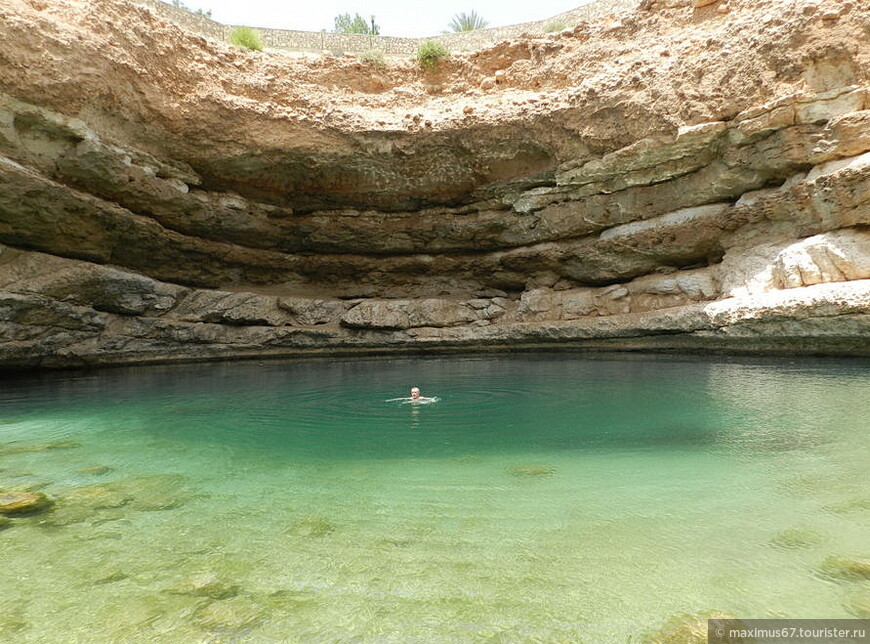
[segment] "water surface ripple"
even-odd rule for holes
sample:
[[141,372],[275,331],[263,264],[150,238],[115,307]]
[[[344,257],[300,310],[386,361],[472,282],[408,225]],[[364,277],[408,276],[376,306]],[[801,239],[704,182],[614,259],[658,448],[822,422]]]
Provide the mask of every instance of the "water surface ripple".
[[[676,615],[714,611],[745,617],[866,617],[870,596],[868,581],[830,573],[830,557],[870,557],[870,442],[870,372],[865,361],[722,360],[524,355],[498,357],[267,362],[140,368],[21,376],[0,380],[0,490],[39,490],[57,500],[51,512],[14,518],[0,533],[0,639],[18,642],[622,642],[647,636]],[[416,385],[439,402],[423,406],[388,402]]]

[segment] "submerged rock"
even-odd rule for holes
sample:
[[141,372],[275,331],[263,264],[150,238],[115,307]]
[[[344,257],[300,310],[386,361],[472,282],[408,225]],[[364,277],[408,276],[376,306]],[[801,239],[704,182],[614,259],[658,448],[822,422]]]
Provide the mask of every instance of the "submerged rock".
[[0,477],[0,487],[5,488],[10,488],[22,492],[38,492],[50,486],[52,482],[37,478],[34,474],[28,472],[23,472]]
[[294,610],[311,605],[317,601],[318,596],[317,592],[309,590],[299,590],[279,589],[261,598],[261,601],[271,609],[282,612]]
[[119,568],[113,567],[107,567],[94,571],[91,577],[93,585],[103,585],[113,583],[126,579],[130,576]]
[[797,527],[784,530],[770,540],[771,545],[781,548],[788,549],[799,549],[810,548],[823,542],[825,538],[823,535],[813,530],[806,528]]
[[843,605],[848,612],[858,618],[865,619],[870,618],[870,586],[869,586],[851,594],[844,600]]
[[870,580],[870,558],[866,557],[858,558],[831,556],[826,559],[821,565],[819,570],[822,575],[834,579],[851,581],[866,580]]
[[186,501],[188,497],[181,487],[184,477],[173,475],[156,475],[75,488],[60,497],[57,509],[49,521],[52,525],[65,525],[87,521],[96,522],[115,520],[120,519],[125,511],[158,511],[176,508]]
[[119,510],[129,503],[130,497],[122,492],[107,485],[96,485],[76,488],[59,497],[56,509],[46,522],[48,525],[61,526],[90,521],[102,521],[122,518]]
[[108,509],[121,507],[129,503],[132,497],[123,490],[111,485],[97,485],[75,488],[60,498],[65,505],[74,505],[94,510]]
[[640,640],[646,644],[706,644],[708,640],[707,635],[708,631],[707,620],[712,619],[733,619],[731,615],[715,612],[704,612],[706,613],[693,614],[683,613],[675,615],[667,621],[657,630],[644,634]]
[[77,473],[88,475],[99,476],[104,475],[112,471],[112,468],[107,466],[97,465],[99,466],[94,466],[77,469]]
[[14,454],[40,452],[65,449],[72,449],[81,447],[81,443],[74,441],[52,441],[52,442],[30,445],[4,444],[0,445],[0,454]]
[[12,522],[12,520],[5,516],[0,515],[0,530],[11,526]]
[[226,599],[237,596],[240,591],[240,586],[220,579],[215,573],[203,573],[191,577],[166,591],[172,594],[187,595],[202,597],[206,597],[217,600]]
[[0,514],[7,515],[14,515],[31,513],[40,511],[46,509],[52,505],[52,501],[44,494],[39,492],[4,492],[0,494]]
[[544,477],[553,475],[556,471],[556,468],[551,466],[537,465],[529,464],[531,465],[520,465],[507,468],[507,472],[511,475],[517,477]]
[[21,491],[32,492],[37,492],[42,490],[50,486],[52,482],[41,480],[35,480],[20,486]]
[[856,497],[846,501],[827,505],[822,508],[825,510],[837,514],[851,514],[858,513],[870,510],[870,497]]
[[13,641],[12,636],[25,629],[28,625],[20,611],[14,611],[10,612],[5,610],[0,615],[0,637],[11,638],[6,641]]
[[230,599],[215,601],[199,608],[194,615],[194,622],[200,627],[206,630],[225,631],[235,631],[250,627],[263,620],[267,614],[265,609],[250,599],[243,597],[235,597]]
[[304,517],[298,521],[289,529],[289,533],[297,536],[312,537],[322,537],[333,533],[336,529],[335,525],[329,521],[321,517],[312,517]]
[[157,511],[177,508],[189,499],[189,495],[183,488],[185,477],[178,475],[154,475],[125,480],[109,485],[114,488],[131,497],[130,506],[133,510],[149,511]]

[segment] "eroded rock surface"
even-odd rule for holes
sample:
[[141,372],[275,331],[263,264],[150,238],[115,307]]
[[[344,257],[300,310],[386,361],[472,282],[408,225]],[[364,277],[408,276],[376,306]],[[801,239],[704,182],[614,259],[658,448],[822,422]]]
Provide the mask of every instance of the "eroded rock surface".
[[299,58],[238,50],[184,31],[141,6],[121,0],[9,1],[0,8],[0,369],[346,352],[446,350],[520,346],[870,355],[870,8],[847,0],[798,4],[777,0],[730,0],[726,5],[685,0],[648,0],[556,35],[505,42],[487,50],[454,56],[428,74],[407,60],[376,71],[349,58]]

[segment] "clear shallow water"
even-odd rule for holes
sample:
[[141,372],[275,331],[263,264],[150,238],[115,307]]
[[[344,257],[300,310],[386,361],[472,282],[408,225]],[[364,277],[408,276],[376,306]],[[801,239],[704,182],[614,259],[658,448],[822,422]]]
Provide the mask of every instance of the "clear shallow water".
[[[601,359],[547,355],[498,357],[205,365],[21,377],[0,381],[0,489],[41,489],[58,501],[52,513],[18,519],[0,534],[0,635],[22,642],[626,642],[656,629],[675,614],[717,611],[744,617],[850,617],[870,602],[868,583],[829,580],[817,573],[825,557],[870,555],[870,370],[866,362]],[[385,399],[405,395],[412,384],[441,399],[432,405],[386,404]]]

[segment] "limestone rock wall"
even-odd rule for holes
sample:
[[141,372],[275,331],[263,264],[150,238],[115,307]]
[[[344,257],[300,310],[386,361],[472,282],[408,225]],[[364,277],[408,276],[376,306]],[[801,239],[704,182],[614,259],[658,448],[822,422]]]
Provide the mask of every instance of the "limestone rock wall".
[[870,11],[851,1],[805,2],[655,0],[553,37],[517,40],[455,58],[428,75],[407,62],[380,71],[332,58],[307,62],[230,49],[203,39],[126,0],[11,0],[0,14],[0,198],[0,368],[12,369],[321,353],[535,348],[720,351],[870,355]]

